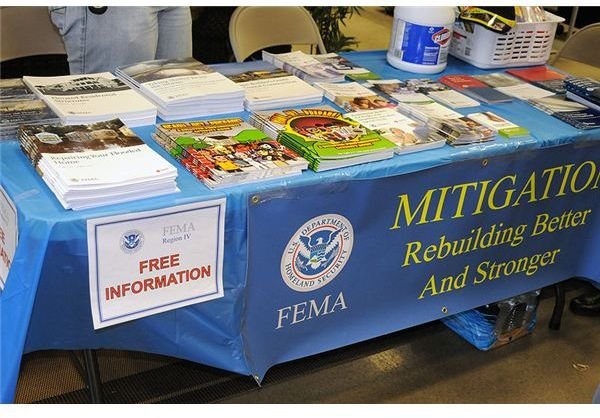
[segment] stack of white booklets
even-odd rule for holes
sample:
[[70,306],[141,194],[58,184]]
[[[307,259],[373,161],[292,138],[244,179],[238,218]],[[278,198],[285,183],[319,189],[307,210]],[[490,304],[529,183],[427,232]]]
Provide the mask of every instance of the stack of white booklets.
[[287,53],[277,54],[270,53],[263,50],[262,55],[263,60],[272,64],[277,67],[297,76],[309,83],[322,82],[339,82],[344,81],[345,75],[329,66],[316,59],[312,56],[301,51],[295,51]]
[[299,78],[284,71],[264,61],[255,61],[241,64],[221,64],[213,66],[215,70],[227,76],[245,91],[244,107],[250,111],[264,110],[285,107],[290,107],[321,102],[323,97],[322,92]]
[[243,111],[244,90],[229,79],[206,65],[192,58],[184,59],[162,60],[147,61],[121,67],[116,70],[116,74],[124,81],[133,87],[157,105],[159,117],[164,120],[175,120],[200,116],[205,116]]
[[18,137],[23,151],[64,208],[77,210],[141,199],[179,191],[176,184],[177,169],[149,147],[119,119],[112,120],[84,125],[23,125],[19,130]]
[[153,125],[156,121],[156,107],[151,103],[109,72],[100,73],[51,77],[37,77],[27,76],[23,77],[24,83],[56,113],[64,124],[86,124],[115,118],[119,118],[130,127]]

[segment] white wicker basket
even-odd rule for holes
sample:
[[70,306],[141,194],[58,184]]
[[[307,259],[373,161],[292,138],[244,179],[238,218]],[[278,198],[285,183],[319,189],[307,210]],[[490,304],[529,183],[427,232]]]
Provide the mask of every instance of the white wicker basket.
[[550,55],[555,34],[558,23],[563,22],[563,18],[546,12],[546,22],[536,23],[517,23],[515,27],[505,34],[498,34],[479,25],[473,24],[473,32],[466,31],[464,23],[457,21],[454,26],[454,33],[449,50],[450,54],[475,66],[486,69],[491,68],[527,66],[544,64],[548,59]]

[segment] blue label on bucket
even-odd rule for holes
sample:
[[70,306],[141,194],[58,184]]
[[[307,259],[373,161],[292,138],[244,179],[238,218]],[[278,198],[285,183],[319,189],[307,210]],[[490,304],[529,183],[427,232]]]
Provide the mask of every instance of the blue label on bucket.
[[451,30],[443,26],[423,26],[406,22],[404,28],[402,37],[401,54],[401,60],[410,63],[425,65],[435,65],[445,63],[447,58],[447,50],[451,36]]

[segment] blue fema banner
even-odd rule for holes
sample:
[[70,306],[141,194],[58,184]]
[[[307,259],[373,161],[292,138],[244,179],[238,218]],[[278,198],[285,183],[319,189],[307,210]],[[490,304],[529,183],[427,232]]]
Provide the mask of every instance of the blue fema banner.
[[537,150],[483,160],[460,162],[405,175],[371,180],[355,180],[268,192],[252,197],[249,203],[249,264],[244,336],[247,357],[258,379],[262,378],[267,369],[275,364],[332,349],[437,319],[577,276],[600,282],[600,143],[589,143]]

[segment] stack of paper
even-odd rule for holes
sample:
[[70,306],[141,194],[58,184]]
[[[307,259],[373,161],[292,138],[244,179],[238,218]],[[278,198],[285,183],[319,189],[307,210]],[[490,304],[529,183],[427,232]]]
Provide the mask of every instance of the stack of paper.
[[0,81],[0,139],[11,138],[15,136],[20,124],[51,124],[60,122],[58,116],[41,100],[37,99],[31,90],[23,83],[21,79],[4,79]]
[[401,80],[397,79],[375,80],[369,80],[365,83],[368,87],[378,91],[395,101],[401,103],[408,103],[431,102],[431,97],[437,101],[453,108],[471,107],[478,106],[480,103],[464,95],[453,90],[441,83],[432,80],[428,78],[423,78],[419,79],[411,79]]
[[26,86],[21,78],[12,78],[10,79],[0,79],[0,100],[8,100],[17,98],[21,99],[25,99],[27,98],[32,99],[36,98],[35,94]]
[[511,137],[528,135],[529,131],[525,128],[517,125],[506,119],[492,112],[487,111],[485,112],[473,113],[468,115],[469,118],[481,124],[486,127],[491,129],[502,136],[510,138]]
[[301,115],[307,116],[312,115],[319,117],[325,115],[336,116],[341,113],[332,107],[327,105],[321,105],[319,106],[286,108],[282,109],[253,112],[248,120],[249,124],[262,131],[267,134],[270,138],[277,140],[279,135],[284,129],[287,122],[293,117]]
[[432,119],[428,122],[428,126],[431,130],[430,135],[443,139],[450,145],[466,145],[491,141],[495,139],[496,134],[492,129],[488,128],[468,117],[463,117],[451,119]]
[[263,112],[251,118],[251,122],[260,126],[265,126],[265,132],[279,132],[278,141],[295,151],[308,160],[310,168],[316,171],[321,171],[385,159],[393,156],[396,145],[379,134],[366,128],[354,121],[343,117],[341,113],[328,106],[322,106],[318,108],[310,108],[284,109],[268,112]]
[[343,116],[358,122],[363,126],[379,133],[385,138],[391,141],[397,145],[396,153],[403,154],[429,149],[441,147],[445,145],[446,139],[431,135],[428,127],[392,109],[376,109],[378,110],[351,112]]
[[556,95],[552,96],[529,100],[530,104],[542,111],[549,114],[578,129],[594,129],[600,127],[600,111],[595,110],[577,102],[569,100],[563,95]]
[[221,74],[191,57],[186,59],[156,60],[142,62],[118,68],[115,73],[124,81],[133,87],[157,105],[159,117],[164,120],[174,120],[202,116],[238,112],[243,110],[244,90]]
[[36,77],[26,76],[22,79],[28,87],[32,89],[37,96],[46,102],[59,117],[64,124],[86,124],[114,118],[119,118],[126,124],[131,127],[154,124],[156,119],[156,107],[151,103],[109,72],[102,73],[51,77]]
[[308,162],[292,151],[270,138],[261,131],[256,129],[239,118],[203,120],[181,123],[164,123],[159,125],[154,135],[155,140],[201,181],[211,188],[217,188],[299,174],[308,167]]
[[348,83],[315,83],[315,86],[323,90],[326,97],[342,108],[347,112],[351,112],[363,110],[368,110],[386,108],[395,108],[396,104],[384,97],[378,95],[371,90],[356,82]]
[[244,90],[245,94],[244,107],[251,111],[271,109],[280,107],[297,106],[308,104],[322,102],[322,92],[299,78],[284,71],[264,61],[255,61],[241,64],[224,64],[214,65],[213,68],[228,77]]
[[566,97],[597,111],[600,111],[600,83],[597,81],[590,78],[576,77],[572,77],[565,80],[564,84],[567,91]]
[[554,93],[546,89],[538,87],[501,72],[473,76],[478,80],[495,89],[505,94],[525,101],[536,98],[552,96]]
[[22,125],[18,134],[21,147],[43,179],[65,209],[83,209],[161,195],[178,191],[176,184],[177,169],[149,147],[118,119],[85,125]]
[[345,75],[333,68],[332,66],[324,64],[311,55],[305,53],[300,51],[295,51],[287,53],[275,54],[263,50],[262,55],[263,60],[300,78],[311,84],[317,82],[339,82],[344,81]]

